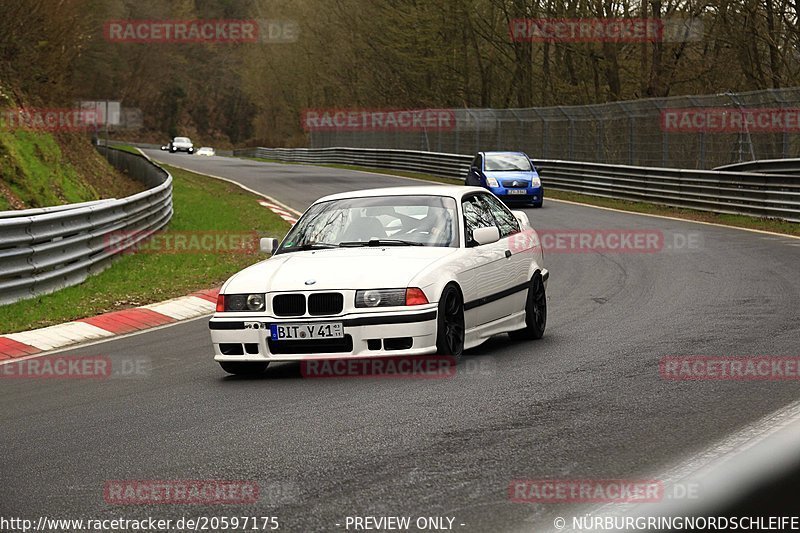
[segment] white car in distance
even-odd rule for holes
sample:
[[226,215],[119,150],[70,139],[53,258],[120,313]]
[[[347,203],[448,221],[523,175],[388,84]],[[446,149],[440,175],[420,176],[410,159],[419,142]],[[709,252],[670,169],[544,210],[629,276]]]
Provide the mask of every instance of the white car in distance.
[[186,152],[190,154],[194,154],[194,146],[190,138],[186,137],[176,137],[169,143],[168,148],[170,153],[182,152]]
[[457,186],[421,186],[355,191],[323,197],[310,206],[279,245],[277,239],[261,239],[261,250],[274,255],[233,275],[223,286],[209,325],[216,361],[230,374],[262,373],[270,362],[328,358],[332,359],[437,354],[460,357],[464,350],[478,345],[495,334],[508,333],[515,338],[538,339],[544,334],[547,313],[546,288],[549,273],[544,267],[541,245],[524,212],[512,212],[496,197],[484,188]]

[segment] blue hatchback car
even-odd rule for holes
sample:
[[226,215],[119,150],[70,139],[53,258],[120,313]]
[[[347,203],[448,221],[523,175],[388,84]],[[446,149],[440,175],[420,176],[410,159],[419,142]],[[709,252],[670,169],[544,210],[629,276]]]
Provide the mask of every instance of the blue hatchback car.
[[541,207],[543,203],[543,187],[538,174],[529,157],[524,152],[494,152],[479,152],[472,161],[465,183],[467,185],[487,188],[506,203],[524,203],[531,204],[535,207]]

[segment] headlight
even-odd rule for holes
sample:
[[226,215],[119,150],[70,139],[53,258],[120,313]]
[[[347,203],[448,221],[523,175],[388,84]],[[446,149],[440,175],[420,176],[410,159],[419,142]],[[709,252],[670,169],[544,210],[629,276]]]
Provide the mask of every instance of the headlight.
[[531,181],[531,186],[535,188],[541,186],[541,183],[540,178],[536,177],[533,177]]
[[262,311],[264,308],[265,300],[264,295],[260,294],[251,294],[247,296],[247,306],[248,310],[253,311]]
[[499,185],[498,181],[494,178],[490,177],[487,177],[486,180],[489,187],[497,188]]
[[375,307],[398,306],[404,306],[406,302],[406,289],[371,289],[369,290],[357,290],[355,300],[355,307]]
[[253,294],[228,294],[224,295],[224,307],[225,311],[263,311],[265,308],[265,296],[261,293],[255,293]]

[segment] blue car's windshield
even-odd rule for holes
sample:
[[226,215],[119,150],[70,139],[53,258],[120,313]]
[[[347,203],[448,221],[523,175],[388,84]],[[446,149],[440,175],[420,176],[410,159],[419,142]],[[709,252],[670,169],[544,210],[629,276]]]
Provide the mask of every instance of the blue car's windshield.
[[521,154],[486,154],[485,159],[485,171],[529,171],[532,169],[530,160],[525,156]]

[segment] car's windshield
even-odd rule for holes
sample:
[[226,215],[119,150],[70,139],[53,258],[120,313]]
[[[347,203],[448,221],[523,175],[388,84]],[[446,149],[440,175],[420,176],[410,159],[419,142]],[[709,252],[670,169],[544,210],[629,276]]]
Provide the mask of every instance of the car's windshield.
[[189,138],[185,137],[176,137],[174,140],[174,142],[191,142]]
[[334,200],[313,205],[287,235],[276,254],[308,249],[355,246],[384,245],[416,245],[440,247],[458,247],[456,204],[454,199],[449,197],[421,196],[383,196]]
[[525,155],[521,154],[512,153],[510,154],[486,154],[485,159],[485,171],[531,171],[531,162]]

